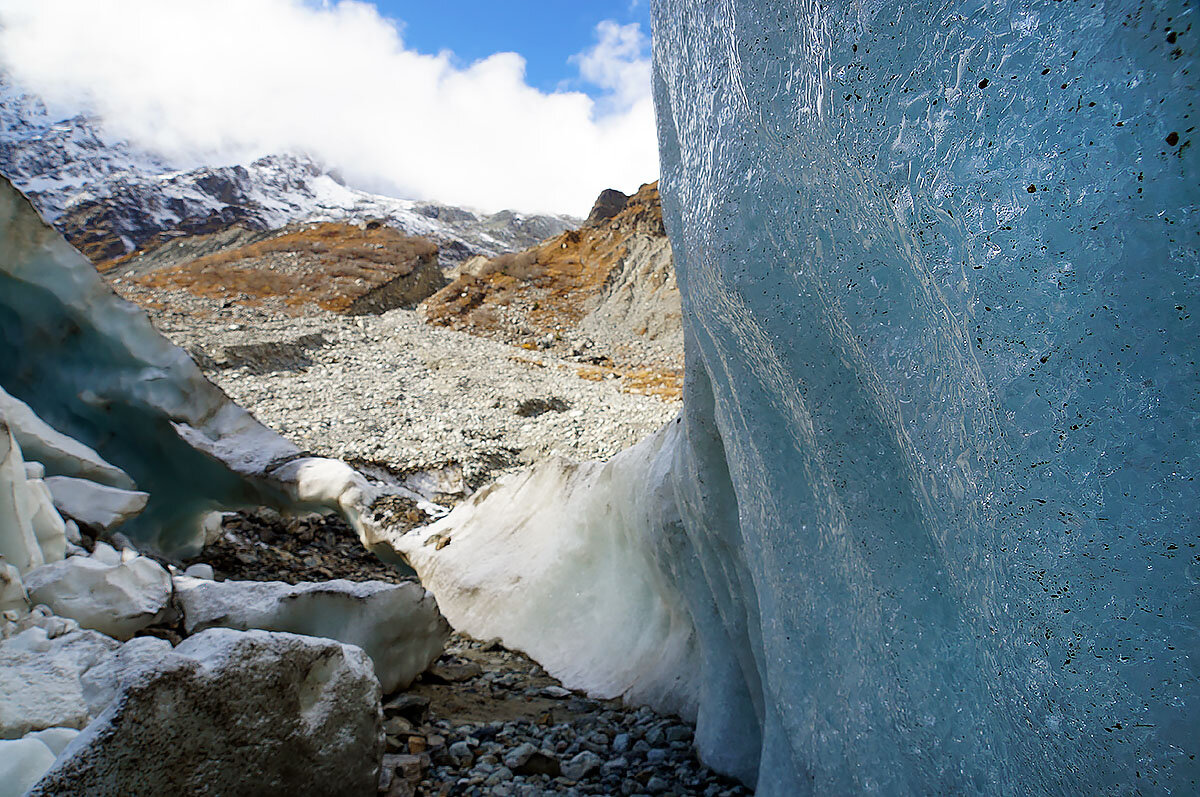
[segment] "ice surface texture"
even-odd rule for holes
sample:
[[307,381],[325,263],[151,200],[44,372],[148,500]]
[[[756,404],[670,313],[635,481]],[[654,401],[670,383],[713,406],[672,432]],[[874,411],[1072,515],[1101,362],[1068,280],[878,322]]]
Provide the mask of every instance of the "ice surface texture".
[[705,649],[700,743],[707,754],[760,728],[759,794],[1194,792],[1200,772],[1197,516],[1200,424],[1196,92],[1200,21],[1189,3],[911,3],[655,0],[655,88],[659,117],[664,208],[683,296],[688,364],[684,443],[676,452],[677,490],[704,583],[683,580]]

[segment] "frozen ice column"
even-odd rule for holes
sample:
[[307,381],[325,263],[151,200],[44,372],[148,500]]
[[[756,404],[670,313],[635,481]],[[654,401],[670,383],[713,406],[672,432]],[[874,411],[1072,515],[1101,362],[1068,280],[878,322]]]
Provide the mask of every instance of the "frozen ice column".
[[733,682],[746,693],[761,729],[761,748],[734,771],[758,770],[759,793],[1032,793],[1112,789],[1191,790],[1198,776],[1197,604],[1200,599],[1197,520],[1200,415],[1196,110],[1197,34],[1189,4],[1116,2],[1084,9],[1059,3],[909,4],[655,1],[655,75],[664,204],[683,300],[690,382],[675,475],[687,534],[698,554],[703,585],[683,577],[702,642],[701,750],[710,760],[744,736],[720,709]]

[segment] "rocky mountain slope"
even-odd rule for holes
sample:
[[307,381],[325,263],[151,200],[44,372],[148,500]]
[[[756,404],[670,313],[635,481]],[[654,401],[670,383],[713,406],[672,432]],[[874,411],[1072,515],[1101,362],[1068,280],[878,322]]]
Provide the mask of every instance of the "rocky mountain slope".
[[493,256],[526,248],[578,225],[577,218],[521,213],[509,210],[488,214],[432,202],[413,201],[368,193],[345,185],[338,176],[306,156],[295,154],[270,155],[246,164],[197,167],[175,163],[106,136],[99,119],[84,114],[57,120],[38,97],[24,92],[0,74],[0,171],[31,199],[40,212],[94,262],[102,263],[170,237],[216,232],[236,223],[251,230],[274,230],[299,221],[381,221],[408,235],[425,236],[439,245],[442,264],[455,264],[475,255]]
[[274,298],[293,308],[310,302],[323,309],[353,315],[382,312],[397,307],[412,306],[436,291],[445,281],[438,264],[437,247],[426,239],[406,236],[377,222],[360,225],[327,222],[293,225],[271,233],[254,233],[238,226],[210,235],[179,239],[115,264],[109,275],[131,279],[137,284],[151,288],[182,289],[198,296],[255,303]]
[[577,230],[567,231],[521,253],[473,259],[452,273],[453,281],[423,304],[421,311],[427,322],[531,348],[552,349],[593,365],[595,378],[604,378],[611,372],[628,378],[626,384],[677,398],[681,383],[682,335],[680,301],[674,274],[671,247],[664,228],[657,184],[652,182],[630,197],[610,189],[600,195],[587,221]]

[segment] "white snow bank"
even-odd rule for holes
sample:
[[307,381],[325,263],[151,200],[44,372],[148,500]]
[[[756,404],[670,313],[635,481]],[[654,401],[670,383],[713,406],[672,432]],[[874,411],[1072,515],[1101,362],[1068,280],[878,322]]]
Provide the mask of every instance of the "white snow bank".
[[415,569],[454,628],[480,639],[499,637],[509,647],[524,650],[564,684],[603,697],[622,697],[695,719],[699,673],[694,627],[679,593],[655,565],[655,545],[678,526],[678,513],[666,477],[677,424],[673,424],[605,464],[552,460],[479,491],[441,521],[390,540]]
[[386,694],[407,686],[441,654],[450,630],[431,595],[416,583],[353,582],[341,580],[293,585],[277,582],[222,581],[176,576],[174,580],[177,599],[183,612],[185,628],[188,634],[214,627],[283,631],[331,639],[360,647],[374,660],[376,673]]

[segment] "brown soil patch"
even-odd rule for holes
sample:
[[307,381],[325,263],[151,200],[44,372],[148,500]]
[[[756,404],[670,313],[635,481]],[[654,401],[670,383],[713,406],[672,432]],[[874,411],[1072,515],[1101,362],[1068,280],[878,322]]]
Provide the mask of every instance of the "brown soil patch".
[[[158,289],[181,289],[202,297],[250,303],[280,296],[289,307],[298,307],[310,303],[330,311],[342,313],[371,312],[383,309],[369,306],[374,296],[396,284],[398,293],[413,293],[410,297],[398,296],[391,307],[419,301],[440,284],[436,245],[424,239],[406,236],[384,225],[364,228],[343,223],[322,223],[303,226],[263,241],[201,257],[184,264],[152,272],[135,280],[141,286]],[[397,281],[410,277],[421,286],[397,285]]]

